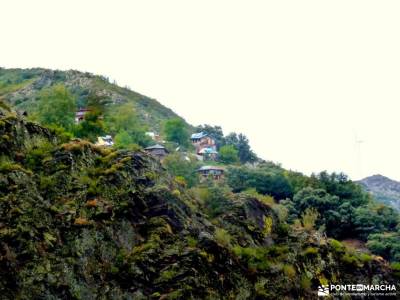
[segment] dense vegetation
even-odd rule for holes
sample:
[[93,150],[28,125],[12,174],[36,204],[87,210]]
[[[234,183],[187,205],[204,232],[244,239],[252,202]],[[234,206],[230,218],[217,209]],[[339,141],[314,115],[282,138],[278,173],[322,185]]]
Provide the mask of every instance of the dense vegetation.
[[[395,273],[377,257],[365,251],[350,248],[336,240],[326,238],[318,222],[318,210],[306,208],[297,221],[291,222],[285,205],[276,202],[272,196],[257,191],[257,186],[235,193],[223,182],[208,182],[186,181],[192,175],[188,171],[196,162],[181,159],[177,154],[171,155],[166,167],[173,172],[180,173],[182,177],[173,177],[153,158],[141,151],[131,151],[98,147],[85,140],[68,140],[68,136],[60,136],[54,131],[23,120],[13,112],[2,108],[0,112],[0,238],[0,274],[8,274],[0,279],[0,292],[3,299],[149,299],[274,299],[278,296],[287,299],[314,299],[317,286],[321,284],[339,283],[344,279],[359,283],[396,283]],[[283,175],[292,184],[283,170],[271,163],[259,167],[271,183]],[[346,187],[353,194],[352,184],[337,183],[337,188]],[[314,178],[316,183],[322,185],[318,178]],[[381,248],[384,253],[392,250]]]
[[[126,89],[118,88],[101,78],[86,74],[38,70],[0,70],[0,125],[0,273],[10,275],[0,280],[0,293],[6,298],[74,298],[78,299],[111,298],[159,299],[218,298],[238,299],[293,298],[313,298],[319,284],[350,282],[395,282],[400,274],[400,216],[394,209],[378,203],[357,184],[341,174],[323,172],[309,176],[286,170],[274,163],[260,160],[251,149],[246,135],[233,133],[224,135],[221,127],[204,125],[193,128],[168,110],[162,111],[159,104]],[[219,153],[218,161],[198,161],[189,140],[190,133],[204,131],[215,139]],[[144,133],[151,128],[160,133],[170,151],[161,164],[141,150],[154,142]],[[226,169],[224,180],[200,180],[196,171],[203,164],[216,164]],[[98,135],[112,134],[116,143],[111,149],[92,145]],[[73,111],[83,106],[91,109],[82,122],[75,124]],[[26,109],[30,121],[14,112],[8,105]],[[145,115],[157,110],[157,127],[151,127],[147,120],[154,120],[155,116]],[[86,89],[101,84],[105,90]],[[113,93],[127,97],[119,101]],[[380,256],[392,263],[389,268]]]
[[[139,94],[126,87],[124,88],[120,87],[116,84],[110,82],[107,78],[77,71],[56,71],[36,68],[34,69],[6,69],[0,68],[0,97],[7,101],[14,107],[21,111],[27,111],[29,115],[33,115],[37,110],[38,100],[42,99],[44,90],[51,89],[58,85],[64,86],[68,91],[71,97],[75,100],[77,108],[84,108],[91,104],[90,96],[95,95],[101,99],[101,103],[106,110],[106,114],[115,112],[122,105],[128,103],[134,106],[136,115],[140,124],[144,126],[150,131],[161,132],[165,120],[179,118],[173,111],[165,107],[155,100]],[[190,125],[185,122],[186,128],[192,128]]]

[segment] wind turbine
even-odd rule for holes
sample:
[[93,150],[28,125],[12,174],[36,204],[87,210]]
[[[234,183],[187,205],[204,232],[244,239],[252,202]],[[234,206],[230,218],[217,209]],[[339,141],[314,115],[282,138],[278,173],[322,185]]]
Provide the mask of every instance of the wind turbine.
[[361,147],[364,142],[364,141],[358,138],[356,134],[355,139],[356,150],[357,160],[357,167],[358,171],[359,179],[363,179],[363,167],[361,151]]

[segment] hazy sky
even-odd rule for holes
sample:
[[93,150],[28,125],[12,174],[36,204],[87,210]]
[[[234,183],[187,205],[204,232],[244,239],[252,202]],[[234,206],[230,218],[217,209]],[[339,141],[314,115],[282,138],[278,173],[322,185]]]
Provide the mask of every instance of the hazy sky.
[[[237,131],[245,133],[250,139],[253,148],[262,158],[282,163],[285,167],[308,173],[322,170],[343,171],[353,178],[380,173],[400,181],[400,120],[399,116],[400,82],[400,1],[297,1],[259,1],[211,0],[109,1],[1,0],[0,5],[0,67],[43,67],[57,69],[76,69],[104,75],[143,94],[155,98],[178,113],[192,124],[208,123],[221,125],[226,133]],[[361,139],[359,156],[356,145]]]

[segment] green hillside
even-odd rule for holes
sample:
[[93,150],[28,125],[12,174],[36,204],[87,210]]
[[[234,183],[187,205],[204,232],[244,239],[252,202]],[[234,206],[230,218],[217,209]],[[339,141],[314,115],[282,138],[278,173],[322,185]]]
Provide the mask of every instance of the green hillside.
[[[344,174],[322,172],[309,176],[283,168],[278,164],[261,160],[253,153],[246,135],[233,133],[224,136],[221,126],[204,125],[194,128],[156,101],[108,82],[105,78],[75,71],[0,69],[0,275],[0,294],[2,299],[298,299],[316,299],[318,286],[332,284],[396,284],[400,276],[400,214],[394,209],[378,202],[357,183],[353,182]],[[214,147],[217,156],[202,154],[189,138],[192,132],[202,132],[192,137]],[[95,145],[96,137],[111,133],[116,143],[108,145]],[[81,122],[75,122],[75,113],[78,107],[91,107]],[[146,129],[163,133],[159,140],[153,140],[145,133]],[[150,143],[161,143],[154,148],[145,148]],[[368,299],[380,299],[372,294]]]
[[91,93],[95,94],[104,99],[108,111],[113,111],[116,106],[126,103],[133,103],[136,109],[138,116],[142,122],[151,131],[160,132],[164,120],[180,117],[170,109],[164,106],[157,101],[126,88],[124,88],[110,82],[104,77],[72,70],[64,71],[51,70],[38,68],[30,69],[8,69],[0,68],[0,98],[7,101],[18,110],[22,110],[30,113],[35,111],[40,92],[44,89],[54,86],[58,84],[62,84],[70,91],[77,101],[77,107],[86,107],[88,98]]
[[[335,202],[350,208],[358,209],[368,198],[350,182],[338,177],[309,178],[298,174],[291,174],[275,165],[265,165],[257,169],[234,169],[228,177],[229,184],[206,182],[189,189],[181,179],[166,171],[156,159],[142,151],[132,151],[98,147],[84,140],[65,141],[53,131],[23,119],[2,103],[0,109],[0,299],[265,299],[316,299],[316,292],[319,285],[348,283],[369,284],[396,284],[400,264],[389,265],[383,259],[364,250],[350,248],[336,240],[325,236],[323,227],[334,231],[333,219],[318,218],[318,212],[332,208]],[[289,197],[286,204],[276,202],[268,193],[278,198]],[[346,234],[333,231],[332,235],[340,236]],[[251,186],[256,190],[244,190]],[[371,295],[370,299],[380,299]]]

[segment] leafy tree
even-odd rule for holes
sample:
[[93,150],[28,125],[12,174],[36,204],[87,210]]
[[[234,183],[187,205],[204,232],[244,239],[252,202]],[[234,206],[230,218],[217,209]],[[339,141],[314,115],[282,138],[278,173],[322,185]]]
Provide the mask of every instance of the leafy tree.
[[344,199],[351,200],[351,202],[354,207],[367,204],[370,200],[368,194],[363,191],[361,187],[350,180],[348,178],[345,174],[341,173],[335,173],[329,174],[325,171],[324,171],[316,175],[314,173],[311,177],[314,187],[319,188],[326,190],[329,194],[338,196],[340,199]]
[[318,221],[318,225],[324,225],[328,236],[340,239],[347,238],[357,238],[365,240],[369,234],[378,232],[395,230],[399,220],[399,215],[393,209],[383,205],[377,205],[372,202],[365,204],[357,200],[363,198],[355,192],[351,195],[355,196],[356,201],[352,198],[341,198],[337,195],[342,195],[343,189],[349,188],[347,180],[343,180],[341,184],[346,185],[341,188],[337,186],[340,183],[335,183],[335,188],[330,187],[330,190],[336,193],[336,195],[329,194],[325,189],[308,187],[305,188],[296,193],[292,200],[283,202],[288,209],[289,213],[289,222],[297,218],[308,209],[313,208],[317,210],[321,217]]
[[116,148],[125,149],[127,148],[134,143],[132,136],[126,131],[125,130],[121,130],[114,138],[115,146]]
[[373,233],[377,233],[385,231],[391,231],[395,230],[398,224],[399,220],[399,215],[393,208],[380,204],[371,204],[367,206],[361,206],[355,209],[355,215],[354,219],[355,229],[361,238],[366,239],[369,234]]
[[185,124],[182,119],[176,118],[169,120],[165,122],[164,127],[164,132],[167,140],[173,142],[180,144],[178,145],[187,146],[188,144],[189,138],[189,134]]
[[382,233],[371,234],[368,238],[367,247],[372,251],[377,254],[382,256],[387,259],[394,261],[400,261],[400,232],[386,232]]
[[181,153],[172,153],[164,158],[163,163],[164,167],[168,170],[170,174],[174,175],[176,177],[183,177],[186,183],[190,188],[198,183],[198,176],[196,172],[198,166],[196,162],[190,159],[186,159]]
[[74,120],[76,108],[76,100],[66,88],[64,85],[59,84],[43,90],[40,94],[38,103],[38,107],[37,116],[39,121],[44,125],[55,125],[63,128],[66,130],[71,130],[74,124]]
[[351,206],[346,206],[346,209],[342,209],[340,199],[336,196],[332,196],[322,189],[316,189],[308,187],[299,191],[293,198],[293,200],[285,201],[282,203],[288,208],[289,216],[289,221],[293,221],[298,218],[309,209],[315,209],[321,217],[317,220],[317,226],[325,226],[328,235],[336,238],[341,237],[347,234],[350,234],[352,226],[352,219],[353,211]]
[[229,164],[233,164],[239,162],[238,151],[233,145],[224,145],[226,146],[222,146],[219,151],[219,160],[224,163]]
[[225,144],[228,145],[233,145],[238,151],[238,155],[241,163],[245,163],[249,162],[251,163],[257,161],[258,158],[257,158],[256,154],[252,151],[250,147],[248,138],[243,134],[230,133],[229,135],[225,137]]
[[285,177],[282,172],[274,172],[257,169],[254,169],[246,167],[229,167],[227,174],[227,182],[234,192],[240,192],[246,190],[250,188],[255,188],[257,192],[265,195],[266,194],[273,196],[275,199],[279,200],[292,197],[293,195],[291,187],[288,181]]
[[119,135],[119,139],[123,141],[120,145],[125,145],[128,141],[127,134],[131,138],[129,139],[132,144],[137,144],[144,147],[149,145],[152,139],[145,134],[146,131],[139,121],[133,103],[126,103],[118,107],[110,114],[106,118],[106,127],[108,131],[112,134]]
[[103,121],[101,117],[101,111],[96,109],[97,110],[93,110],[87,113],[86,114],[84,120],[77,125],[75,129],[75,135],[78,137],[82,138],[86,138],[93,142],[95,142],[98,136],[104,135],[105,133],[105,126]]

